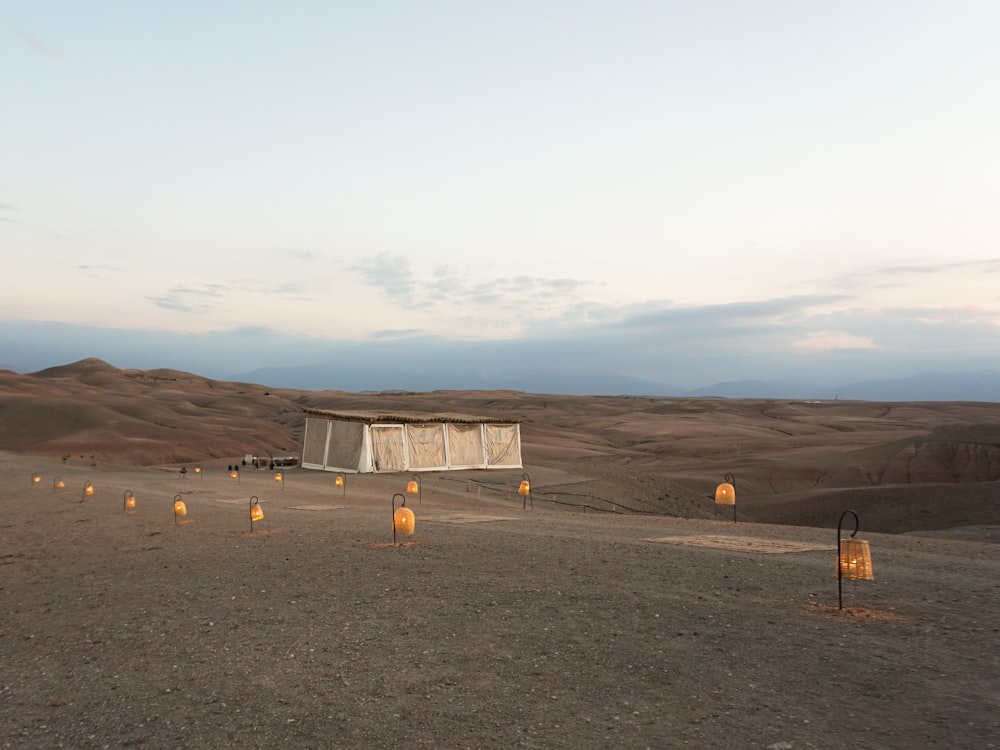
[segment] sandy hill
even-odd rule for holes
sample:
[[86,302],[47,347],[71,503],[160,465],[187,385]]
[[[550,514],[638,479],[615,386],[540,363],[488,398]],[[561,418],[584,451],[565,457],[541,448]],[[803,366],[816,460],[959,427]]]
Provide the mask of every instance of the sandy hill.
[[606,498],[637,509],[696,517],[718,517],[722,510],[707,500],[728,471],[736,477],[739,514],[744,518],[809,525],[828,525],[840,507],[861,506],[868,528],[892,532],[1000,525],[1000,403],[893,403],[692,398],[586,397],[501,391],[357,393],[276,389],[257,384],[217,381],[175,370],[122,370],[95,358],[30,374],[0,372],[0,450],[121,465],[162,465],[256,455],[295,455],[300,448],[305,408],[447,411],[521,421],[524,467],[533,471],[553,470],[547,488],[555,499],[598,505]]

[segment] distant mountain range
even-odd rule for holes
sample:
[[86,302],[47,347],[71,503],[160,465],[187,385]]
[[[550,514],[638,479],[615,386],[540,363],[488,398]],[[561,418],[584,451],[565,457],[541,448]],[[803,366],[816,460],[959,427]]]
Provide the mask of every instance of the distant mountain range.
[[390,390],[428,391],[437,390],[514,390],[532,393],[556,393],[570,395],[644,395],[648,396],[800,399],[835,399],[881,401],[969,401],[1000,402],[1000,370],[966,373],[925,372],[902,378],[873,379],[830,385],[794,380],[746,380],[722,382],[693,389],[687,389],[650,380],[609,373],[558,371],[527,371],[517,374],[485,374],[466,371],[421,371],[351,366],[288,366],[263,368],[233,375],[231,379],[277,387],[311,390],[339,390],[351,392]]

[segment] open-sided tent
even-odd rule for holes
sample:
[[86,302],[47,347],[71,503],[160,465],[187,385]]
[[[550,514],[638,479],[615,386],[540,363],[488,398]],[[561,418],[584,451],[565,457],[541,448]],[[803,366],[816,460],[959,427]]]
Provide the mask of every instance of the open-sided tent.
[[470,469],[505,469],[522,468],[519,423],[500,419],[449,414],[435,414],[306,410],[306,419],[301,464],[303,468],[356,473]]

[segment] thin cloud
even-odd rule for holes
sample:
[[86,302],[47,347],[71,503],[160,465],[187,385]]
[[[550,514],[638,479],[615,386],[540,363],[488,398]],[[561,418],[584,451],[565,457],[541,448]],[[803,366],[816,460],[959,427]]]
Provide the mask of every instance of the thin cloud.
[[159,307],[170,310],[182,312],[197,312],[201,313],[213,309],[214,305],[210,304],[211,300],[219,298],[230,290],[226,285],[205,285],[197,287],[183,286],[174,287],[161,296],[147,296],[147,300]]
[[791,348],[805,353],[843,349],[882,349],[870,337],[860,336],[843,331],[824,331],[812,331],[792,343]]
[[347,270],[360,276],[368,285],[386,292],[394,301],[405,306],[412,306],[418,303],[415,292],[416,286],[408,259],[402,256],[393,256],[386,252],[383,252],[350,266]]
[[100,279],[109,274],[118,275],[124,273],[124,268],[108,264],[80,264],[76,268],[90,278]]
[[809,309],[821,305],[826,305],[849,299],[843,295],[808,296],[804,295],[795,295],[790,297],[715,305],[671,307],[628,315],[617,323],[617,327],[639,330],[653,328],[675,328],[681,326],[695,326],[699,328],[745,328],[763,323],[773,325],[774,321],[806,317]]
[[31,33],[30,32],[17,32],[17,36],[29,47],[41,56],[51,60],[57,59],[59,56],[54,50]]

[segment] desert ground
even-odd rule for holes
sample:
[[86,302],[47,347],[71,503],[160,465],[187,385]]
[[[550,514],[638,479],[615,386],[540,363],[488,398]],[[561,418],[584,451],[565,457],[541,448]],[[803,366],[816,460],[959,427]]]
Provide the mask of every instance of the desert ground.
[[[32,374],[0,374],[0,748],[202,747],[709,748],[993,748],[1000,742],[1000,404],[575,397],[514,392],[353,393],[297,391],[215,381],[172,370],[121,370],[94,359]],[[350,475],[342,490],[329,473],[292,468],[282,473],[242,466],[237,480],[226,471],[246,453],[288,457],[300,449],[304,408],[442,411],[508,418],[521,422],[523,470],[532,476],[531,502],[515,493],[521,470],[422,473],[413,536],[392,538],[391,511],[410,474]],[[875,581],[842,581],[843,608],[839,608],[835,556],[837,522],[843,509],[855,510],[872,551]],[[736,477],[736,512],[711,500],[727,472]],[[250,498],[257,498],[265,516],[250,528]],[[188,515],[172,513],[179,497]]]

